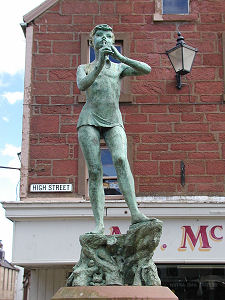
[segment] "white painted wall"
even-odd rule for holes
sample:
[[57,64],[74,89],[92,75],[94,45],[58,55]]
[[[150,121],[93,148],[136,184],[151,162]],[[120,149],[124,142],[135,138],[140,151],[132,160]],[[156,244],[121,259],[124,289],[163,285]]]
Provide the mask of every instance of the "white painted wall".
[[[63,219],[65,220],[57,219],[52,219],[48,221],[44,220],[35,220],[31,221],[15,222],[14,246],[16,245],[13,249],[13,262],[20,265],[41,265],[46,264],[50,265],[65,264],[72,264],[79,260],[80,252],[79,236],[94,229],[94,223],[93,218],[84,218],[82,219]],[[119,222],[111,219],[105,221],[105,230],[106,234],[110,234],[110,227],[119,224],[121,230],[125,233],[129,226],[128,220],[120,220]]]
[[[13,254],[13,263],[22,266],[39,266],[48,265],[52,266],[67,265],[71,265],[79,260],[80,251],[79,236],[84,233],[92,231],[94,227],[94,221],[90,204],[86,202],[82,203],[68,203],[64,202],[56,203],[27,203],[8,203],[7,214],[14,223]],[[156,262],[178,262],[197,263],[202,262],[225,263],[224,253],[225,243],[224,233],[225,227],[225,204],[216,202],[214,203],[151,203],[143,201],[140,206],[141,211],[147,215],[157,217],[163,221],[163,232],[160,244],[155,253],[154,258]],[[121,233],[126,233],[130,224],[129,212],[125,203],[121,202],[116,203],[115,202],[108,202],[105,207],[105,234],[110,234],[110,228],[113,226],[119,226]],[[196,245],[192,250],[187,240],[188,248],[184,251],[179,251],[183,235],[183,226],[190,226],[193,233],[197,239],[199,226],[207,226],[207,230],[205,238],[209,240],[211,248],[206,251],[199,250],[202,236],[198,237]],[[214,233],[220,238],[216,240],[211,238],[211,227],[217,226]]]
[[[13,255],[13,262],[19,265],[25,266],[31,269],[31,282],[29,296],[29,300],[50,300],[59,288],[64,286],[69,272],[71,272],[73,265],[79,260],[80,252],[79,236],[94,229],[94,222],[91,207],[89,202],[85,201],[74,202],[70,201],[57,201],[49,200],[49,202],[44,201],[16,202],[4,203],[3,205],[6,210],[6,216],[14,222]],[[163,221],[163,233],[159,246],[155,252],[154,261],[164,263],[225,263],[224,251],[225,247],[225,201],[224,197],[212,199],[205,199],[204,197],[200,199],[172,199],[152,201],[149,199],[140,199],[139,206],[142,212],[149,216],[157,217]],[[130,224],[129,212],[126,205],[123,201],[108,201],[105,206],[105,234],[110,234],[110,228],[113,226],[119,226],[121,233],[126,233]],[[186,241],[187,249],[184,251],[179,251],[182,241],[183,235],[182,226],[191,226],[194,235],[197,237],[199,226],[207,226],[206,235],[211,248],[206,251],[201,251],[201,237],[197,239],[195,247],[193,247]],[[216,240],[212,238],[211,233],[219,238]],[[214,231],[210,230],[214,227]]]
[[32,270],[31,273],[31,283],[30,287],[29,300],[50,300],[51,298],[57,291],[60,287],[65,286],[66,280],[69,272],[71,272],[71,268],[65,269],[67,268],[43,268],[41,269]]
[[16,266],[15,266],[19,271],[17,276],[17,280],[15,288],[15,295],[14,300],[23,300],[23,279],[24,269],[22,267]]
[[[48,221],[16,222],[15,229],[14,244],[17,246],[13,250],[13,260],[16,264],[37,266],[45,264],[48,265],[71,265],[79,260],[80,252],[79,235],[89,232],[93,229],[94,225],[93,219],[77,219],[75,220],[52,220]],[[224,251],[225,247],[225,218],[199,218],[201,219],[194,218],[178,219],[162,219],[163,223],[163,232],[159,246],[155,252],[154,258],[155,262],[172,263],[225,263]],[[119,226],[121,233],[125,233],[129,229],[129,224],[128,220],[119,219],[115,220],[106,218],[105,223],[106,231],[109,235],[111,226]],[[183,226],[189,226],[197,241],[195,245],[191,244],[189,236],[186,237],[186,249],[180,249],[184,237],[183,230]],[[211,248],[205,249],[201,249],[201,242],[202,238],[206,239]],[[208,226],[203,234],[198,237],[198,231],[201,226]],[[214,239],[211,234],[212,227],[214,235],[219,239]]]

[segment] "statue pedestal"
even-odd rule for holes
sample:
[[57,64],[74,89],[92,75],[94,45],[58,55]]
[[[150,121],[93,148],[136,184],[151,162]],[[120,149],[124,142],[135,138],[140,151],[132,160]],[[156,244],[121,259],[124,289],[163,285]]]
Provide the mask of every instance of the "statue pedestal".
[[79,262],[74,266],[73,271],[67,281],[67,286],[139,286],[160,286],[161,282],[158,276],[157,269],[152,258],[155,250],[159,243],[162,231],[162,221],[155,219],[150,219],[130,226],[126,234],[115,235],[91,234],[85,234],[80,236],[80,243],[82,248]]
[[123,300],[128,299],[163,300],[179,300],[178,298],[169,288],[161,286],[84,286],[77,286],[75,287],[64,287],[60,288],[57,292],[52,298],[51,300],[62,300],[85,299],[115,299],[113,300],[119,299]]

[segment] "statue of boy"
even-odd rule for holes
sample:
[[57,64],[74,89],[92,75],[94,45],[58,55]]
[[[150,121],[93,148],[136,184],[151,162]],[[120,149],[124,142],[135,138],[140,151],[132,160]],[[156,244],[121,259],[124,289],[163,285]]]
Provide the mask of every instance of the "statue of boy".
[[[126,76],[134,76],[148,74],[151,70],[150,66],[142,62],[130,59],[122,55],[113,44],[115,40],[111,27],[106,24],[96,25],[90,35],[90,44],[94,47],[95,55],[95,60],[91,63],[80,65],[77,70],[77,82],[78,88],[82,91],[86,91],[86,102],[80,114],[77,126],[78,130],[78,139],[87,164],[89,175],[89,194],[96,225],[94,233],[104,234],[104,224],[103,220],[105,199],[103,185],[103,172],[100,153],[100,137],[104,139],[111,153],[113,162],[116,170],[120,189],[130,210],[132,224],[148,220],[148,218],[140,212],[137,206],[133,177],[130,168],[127,157],[127,142],[121,115],[119,108],[119,102],[121,83],[122,78]],[[108,54],[121,62],[117,64],[109,61]]]

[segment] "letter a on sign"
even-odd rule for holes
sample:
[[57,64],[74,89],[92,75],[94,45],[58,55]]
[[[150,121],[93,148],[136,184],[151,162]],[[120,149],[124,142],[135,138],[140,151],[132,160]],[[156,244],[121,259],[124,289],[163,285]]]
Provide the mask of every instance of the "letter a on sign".
[[198,240],[199,240],[200,244],[199,249],[201,251],[208,251],[212,248],[211,247],[209,244],[207,233],[206,229],[207,229],[208,226],[207,225],[201,226],[199,226],[198,230],[196,234],[196,236],[193,232],[191,226],[183,226],[181,227],[183,231],[182,238],[181,246],[177,249],[180,251],[186,251],[187,249],[186,241],[189,245],[193,252],[193,250],[194,250]]
[[118,226],[113,226],[110,228],[111,234],[112,235],[117,234],[121,234],[120,229]]

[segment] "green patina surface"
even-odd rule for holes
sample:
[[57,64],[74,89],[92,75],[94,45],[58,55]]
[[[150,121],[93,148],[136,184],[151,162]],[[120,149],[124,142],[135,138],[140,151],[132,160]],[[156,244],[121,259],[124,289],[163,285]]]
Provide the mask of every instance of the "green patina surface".
[[[77,84],[79,89],[86,92],[86,103],[82,110],[77,123],[79,143],[83,152],[88,167],[89,175],[89,194],[95,220],[96,226],[94,233],[104,233],[104,227],[103,216],[105,199],[102,181],[103,174],[100,153],[100,138],[104,138],[108,147],[111,152],[113,161],[117,174],[118,181],[120,189],[129,208],[131,213],[131,223],[134,224],[148,219],[139,210],[137,206],[133,178],[127,158],[127,141],[119,108],[119,101],[121,84],[121,80],[126,76],[135,76],[147,74],[152,70],[147,64],[123,56],[113,45],[115,39],[111,27],[105,24],[102,24],[95,27],[91,34],[91,43],[94,48],[95,54],[95,60],[91,63],[79,66],[77,72]],[[116,64],[109,61],[108,56],[109,54],[119,61],[121,64]]]
[[[137,205],[133,178],[127,158],[127,141],[119,105],[121,81],[125,76],[135,76],[147,74],[152,70],[147,64],[123,56],[113,45],[115,39],[111,28],[104,23],[95,27],[91,34],[91,42],[95,52],[95,62],[79,66],[77,72],[77,84],[79,89],[86,92],[86,103],[82,110],[77,123],[79,143],[83,152],[88,168],[89,176],[89,194],[96,225],[93,232],[80,236],[80,243],[82,247],[80,259],[68,280],[67,286],[75,286],[118,285],[160,285],[160,281],[155,264],[152,259],[153,253],[159,242],[163,224],[157,219],[149,219],[139,211]],[[120,189],[131,212],[131,225],[126,235],[104,236],[104,203],[105,199],[103,185],[103,172],[100,153],[100,138],[104,139],[111,153],[113,162],[117,173],[117,177]],[[115,64],[109,61],[109,54],[121,63]]]
[[162,231],[162,222],[156,219],[146,221],[131,225],[127,233],[123,235],[116,235],[108,236],[100,234],[85,234],[80,237],[80,242],[82,249],[79,262],[74,266],[73,271],[67,282],[67,286],[85,286],[108,285],[120,285],[143,286],[154,286],[162,284],[158,276],[157,269],[152,259],[155,249],[159,243]]

